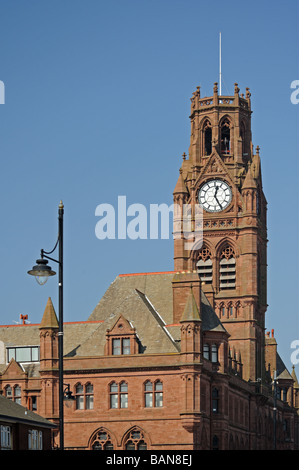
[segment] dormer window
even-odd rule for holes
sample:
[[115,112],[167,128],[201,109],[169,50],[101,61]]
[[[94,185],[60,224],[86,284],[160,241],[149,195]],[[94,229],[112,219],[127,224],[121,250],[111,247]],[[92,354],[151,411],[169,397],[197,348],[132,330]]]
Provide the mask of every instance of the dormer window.
[[121,315],[116,322],[112,328],[107,330],[106,335],[105,355],[119,356],[123,355],[138,354],[138,344],[136,332],[135,328],[131,324],[130,322]]
[[126,355],[130,354],[130,338],[113,338],[112,341],[112,355]]

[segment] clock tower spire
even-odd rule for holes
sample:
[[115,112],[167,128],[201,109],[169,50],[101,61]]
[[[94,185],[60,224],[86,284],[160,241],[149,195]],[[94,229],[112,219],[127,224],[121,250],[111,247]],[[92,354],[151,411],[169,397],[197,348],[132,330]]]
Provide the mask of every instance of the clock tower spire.
[[[184,204],[188,204],[193,215],[197,206],[202,208],[203,219],[202,224],[203,236],[199,243],[184,243],[184,236],[179,237],[177,232],[174,243],[174,269],[178,271],[183,270],[197,271],[202,283],[202,288],[214,309],[230,335],[230,347],[242,356],[244,379],[258,380],[264,378],[264,359],[263,354],[265,315],[267,305],[266,290],[266,246],[267,242],[266,209],[267,205],[262,186],[260,155],[259,146],[254,152],[251,130],[251,94],[248,87],[245,94],[241,94],[237,83],[235,83],[233,96],[219,96],[218,91],[218,84],[215,82],[212,97],[201,97],[199,86],[193,94],[191,100],[191,133],[188,159],[184,154],[177,185],[173,194],[175,203],[180,207]],[[181,226],[176,220],[176,228]]]

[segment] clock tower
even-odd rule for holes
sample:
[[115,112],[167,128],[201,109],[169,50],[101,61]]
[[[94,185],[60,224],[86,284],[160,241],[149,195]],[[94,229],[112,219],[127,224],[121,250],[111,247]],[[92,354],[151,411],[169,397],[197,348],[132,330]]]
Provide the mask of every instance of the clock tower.
[[263,192],[259,146],[254,150],[252,142],[251,125],[251,94],[247,87],[245,97],[235,83],[233,96],[219,96],[217,83],[214,83],[213,96],[201,98],[199,86],[191,98],[191,133],[188,159],[184,153],[179,176],[174,192],[174,202],[177,207],[188,207],[194,224],[196,208],[200,208],[202,212],[202,236],[199,241],[196,236],[193,243],[187,243],[184,235],[183,224],[177,220],[178,214],[184,214],[183,210],[176,213],[174,221],[174,270],[179,271],[196,271],[201,279],[202,289],[230,336],[229,340],[230,354],[242,364],[244,380],[264,380],[265,369],[264,356],[266,297],[266,248],[267,242],[266,209],[267,203]]

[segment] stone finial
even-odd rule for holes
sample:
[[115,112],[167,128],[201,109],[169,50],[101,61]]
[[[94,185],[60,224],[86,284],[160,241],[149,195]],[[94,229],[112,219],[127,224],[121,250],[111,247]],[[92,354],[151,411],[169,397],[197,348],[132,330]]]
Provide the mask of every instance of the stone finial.
[[248,100],[251,96],[251,94],[249,90],[250,90],[247,86],[246,91],[246,97]]
[[258,156],[260,152],[260,148],[258,145],[256,148],[256,153]]
[[235,83],[234,86],[235,86],[234,91],[235,94],[238,94],[240,90],[239,86],[238,88],[238,83]]
[[218,94],[218,84],[216,81],[214,84],[214,90],[213,88],[214,94]]
[[184,152],[182,156],[184,161],[186,160],[186,153]]

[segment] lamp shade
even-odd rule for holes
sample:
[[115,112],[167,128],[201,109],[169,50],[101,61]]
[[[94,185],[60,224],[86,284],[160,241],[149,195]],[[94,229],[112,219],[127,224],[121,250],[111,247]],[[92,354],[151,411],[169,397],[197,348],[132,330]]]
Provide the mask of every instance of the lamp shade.
[[33,270],[28,271],[28,274],[35,276],[36,280],[40,285],[44,285],[50,276],[52,276],[56,274],[56,272],[52,271],[51,267],[47,266],[48,262],[47,260],[42,258],[42,259],[35,260],[37,264],[31,269]]

